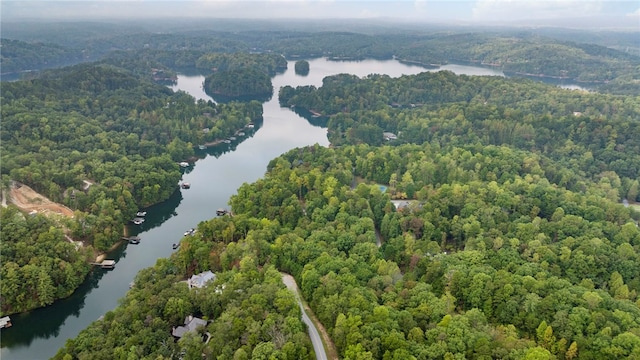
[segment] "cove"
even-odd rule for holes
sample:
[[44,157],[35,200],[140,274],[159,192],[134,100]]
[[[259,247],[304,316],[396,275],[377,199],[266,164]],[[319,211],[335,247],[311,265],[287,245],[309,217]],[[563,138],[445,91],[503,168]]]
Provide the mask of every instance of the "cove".
[[[186,230],[196,227],[198,223],[216,217],[217,208],[228,208],[228,201],[242,183],[255,181],[264,175],[269,161],[293,148],[317,144],[328,147],[327,130],[322,123],[311,123],[288,108],[280,108],[277,97],[279,88],[286,85],[295,86],[308,85],[321,86],[323,77],[341,73],[348,73],[362,77],[374,73],[396,77],[428,71],[448,70],[458,74],[504,76],[501,71],[484,67],[450,64],[437,69],[425,69],[417,65],[403,64],[396,60],[333,61],[323,58],[309,60],[310,72],[305,76],[295,74],[293,61],[288,62],[288,70],[273,77],[274,93],[270,100],[263,104],[263,120],[255,124],[255,128],[246,130],[245,135],[228,144],[222,144],[202,150],[196,149],[199,160],[192,166],[185,169],[182,180],[191,184],[191,189],[179,189],[166,201],[147,209],[146,221],[140,226],[130,226],[130,234],[142,237],[139,245],[125,244],[107,256],[118,261],[114,270],[95,269],[77,291],[71,297],[56,302],[50,306],[22,314],[12,315],[13,327],[2,330],[0,359],[6,360],[17,359],[34,360],[51,358],[69,339],[74,338],[87,326],[118,305],[118,300],[126,294],[132,281],[140,270],[154,265],[157,259],[169,257],[173,251],[172,244],[179,242]],[[212,100],[202,89],[204,75],[192,72],[179,73],[177,83],[170,88],[190,93],[195,99]]]
[[[376,73],[397,77],[406,74],[416,74],[425,70],[421,67],[402,64],[394,60],[383,61],[369,60],[357,62],[339,62],[322,59],[310,60],[310,73],[306,76],[295,75],[294,62],[289,62],[287,71],[272,78],[274,93],[270,100],[264,104],[263,121],[250,131],[230,144],[223,144],[198,152],[201,159],[185,171],[182,180],[191,183],[191,188],[178,190],[166,201],[147,209],[147,220],[140,226],[130,226],[131,235],[138,235],[142,239],[139,245],[125,244],[107,256],[117,262],[114,270],[95,269],[77,291],[70,297],[56,302],[50,306],[22,314],[11,315],[13,327],[2,330],[0,358],[4,360],[18,359],[33,360],[46,359],[55,355],[68,339],[74,338],[87,326],[118,305],[118,300],[126,294],[132,281],[140,270],[154,265],[157,259],[169,257],[173,251],[172,244],[179,242],[186,230],[196,227],[198,223],[215,217],[217,208],[228,208],[228,200],[244,182],[253,182],[263,176],[270,160],[293,148],[316,144],[328,147],[327,129],[321,126],[313,125],[290,109],[279,107],[277,92],[281,86],[320,85],[325,76],[341,73],[349,73],[360,76]],[[204,79],[203,75],[179,75],[177,89],[183,90],[198,98],[209,99],[200,87]]]

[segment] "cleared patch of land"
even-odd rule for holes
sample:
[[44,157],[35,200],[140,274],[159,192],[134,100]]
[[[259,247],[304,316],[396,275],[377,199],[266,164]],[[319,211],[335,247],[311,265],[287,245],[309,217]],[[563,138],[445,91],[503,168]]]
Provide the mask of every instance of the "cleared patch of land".
[[60,215],[66,217],[73,217],[74,213],[71,209],[61,204],[53,202],[46,197],[38,193],[31,188],[23,184],[15,183],[11,188],[9,194],[9,202],[13,204],[23,211],[28,213],[34,211],[48,216],[51,215]]

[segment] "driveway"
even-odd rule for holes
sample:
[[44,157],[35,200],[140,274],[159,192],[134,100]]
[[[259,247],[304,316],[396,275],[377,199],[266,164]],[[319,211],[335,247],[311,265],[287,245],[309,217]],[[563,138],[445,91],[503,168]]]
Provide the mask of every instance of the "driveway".
[[284,284],[292,291],[293,291],[302,313],[302,318],[303,322],[307,325],[309,333],[310,338],[316,355],[316,360],[327,360],[327,355],[324,348],[321,337],[318,330],[307,314],[303,306],[295,279],[291,275],[282,273],[282,279]]

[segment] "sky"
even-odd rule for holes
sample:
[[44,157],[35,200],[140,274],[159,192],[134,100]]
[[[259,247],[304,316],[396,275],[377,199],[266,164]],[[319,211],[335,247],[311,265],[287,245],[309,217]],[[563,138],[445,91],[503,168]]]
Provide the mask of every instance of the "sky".
[[74,1],[60,0],[1,0],[0,11],[3,21],[30,18],[36,19],[65,20],[110,18],[114,19],[187,17],[200,18],[298,19],[383,19],[419,22],[487,25],[556,26],[566,24],[570,27],[597,28],[623,28],[640,30],[640,0],[438,0],[403,0],[391,1],[369,0],[365,1],[353,0],[238,0],[234,1],[222,0],[189,1],[173,0],[121,0],[101,1],[79,0]]

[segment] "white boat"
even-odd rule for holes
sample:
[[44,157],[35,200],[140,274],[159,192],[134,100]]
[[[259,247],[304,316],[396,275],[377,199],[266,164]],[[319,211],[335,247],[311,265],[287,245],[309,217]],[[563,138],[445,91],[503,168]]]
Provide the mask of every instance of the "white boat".
[[146,211],[140,211],[136,213],[136,217],[145,217],[147,213]]
[[189,166],[189,163],[187,162],[180,162],[179,165],[184,168]]
[[10,320],[9,316],[5,316],[5,317],[0,318],[0,329],[3,328],[7,328],[12,326],[11,320]]
[[142,225],[140,224],[144,223],[145,219],[140,217],[137,217],[133,219],[132,222],[137,225]]

